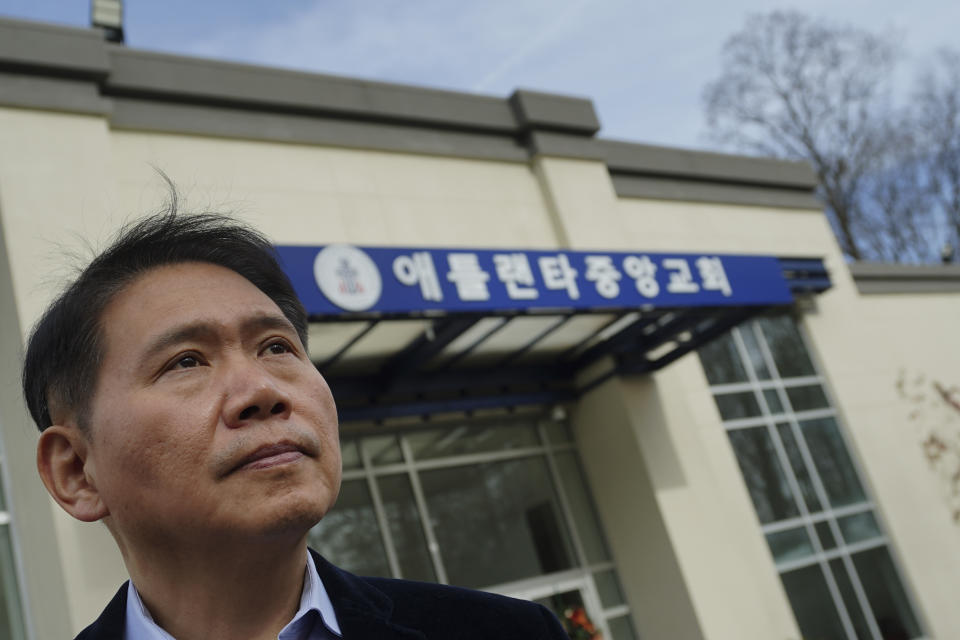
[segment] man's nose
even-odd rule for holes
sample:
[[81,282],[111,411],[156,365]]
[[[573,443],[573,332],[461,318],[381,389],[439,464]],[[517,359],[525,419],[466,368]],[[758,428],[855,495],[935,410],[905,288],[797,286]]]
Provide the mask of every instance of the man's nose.
[[285,418],[289,416],[291,409],[290,398],[276,379],[255,362],[234,363],[229,372],[226,387],[226,399],[224,405],[224,421],[229,428],[239,428],[254,422],[272,417]]

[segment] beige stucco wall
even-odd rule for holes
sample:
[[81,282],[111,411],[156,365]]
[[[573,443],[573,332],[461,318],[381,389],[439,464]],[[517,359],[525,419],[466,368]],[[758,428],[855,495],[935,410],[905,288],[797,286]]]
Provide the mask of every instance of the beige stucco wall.
[[111,135],[109,163],[118,185],[118,205],[131,212],[153,209],[163,193],[150,165],[163,169],[184,192],[191,206],[233,211],[256,226],[266,230],[274,242],[294,244],[340,242],[420,246],[460,244],[477,247],[519,246],[546,247],[555,244],[540,189],[531,169],[523,164],[284,144],[117,131]]
[[658,638],[762,640],[800,637],[766,548],[724,432],[712,414],[710,397],[705,404],[699,385],[684,382],[690,374],[697,383],[702,376],[694,359],[686,358],[675,364],[681,369],[676,376],[662,374],[624,379],[614,378],[582,398],[573,413],[573,421],[584,462],[641,637]]

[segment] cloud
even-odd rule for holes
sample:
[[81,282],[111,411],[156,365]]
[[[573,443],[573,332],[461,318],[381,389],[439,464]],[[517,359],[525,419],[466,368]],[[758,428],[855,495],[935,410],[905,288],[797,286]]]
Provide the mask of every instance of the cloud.
[[[574,26],[573,20],[588,5],[588,0],[577,0],[570,3],[558,13],[552,16],[548,16],[543,28],[533,34],[529,39],[522,43],[508,56],[473,86],[474,90],[484,90],[501,79],[508,73],[515,70],[535,52],[543,47],[545,43],[558,39]],[[568,34],[574,37],[578,34]]]

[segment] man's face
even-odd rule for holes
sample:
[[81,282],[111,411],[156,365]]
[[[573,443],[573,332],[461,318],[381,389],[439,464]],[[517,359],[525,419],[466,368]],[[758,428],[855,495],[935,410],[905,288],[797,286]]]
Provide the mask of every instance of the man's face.
[[90,415],[87,469],[110,514],[108,521],[122,547],[139,542],[174,544],[179,540],[197,543],[268,534],[303,534],[329,509],[338,494],[341,468],[336,411],[328,386],[310,361],[294,329],[273,301],[238,273],[207,263],[185,263],[156,268],[142,275],[116,295],[102,314],[105,350]]

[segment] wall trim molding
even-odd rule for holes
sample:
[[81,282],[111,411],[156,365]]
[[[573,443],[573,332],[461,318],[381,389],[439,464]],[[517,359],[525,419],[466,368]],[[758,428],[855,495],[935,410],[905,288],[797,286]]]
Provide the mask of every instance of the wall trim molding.
[[860,294],[893,294],[960,293],[960,264],[936,265],[913,265],[878,263],[850,263],[849,268]]

